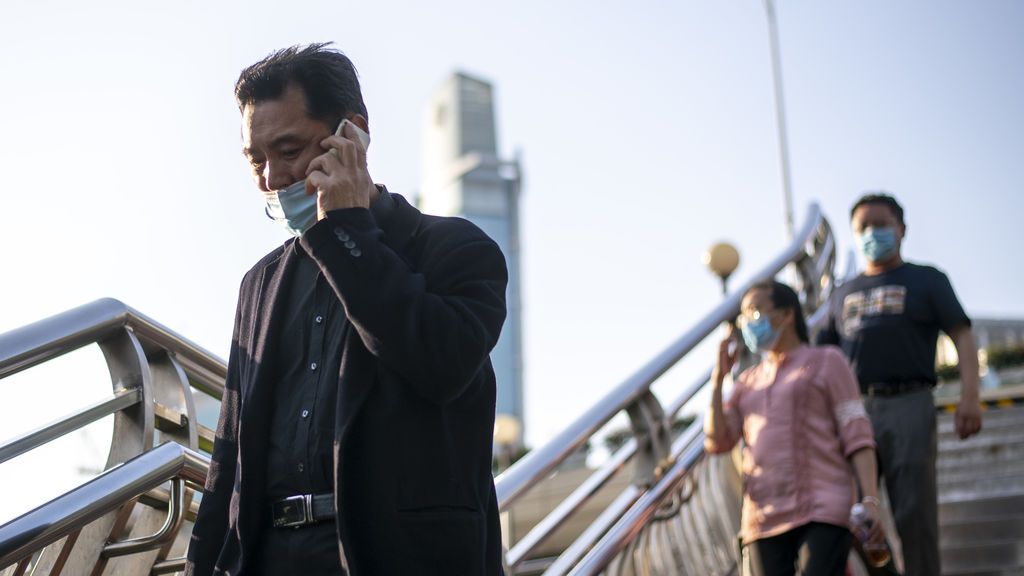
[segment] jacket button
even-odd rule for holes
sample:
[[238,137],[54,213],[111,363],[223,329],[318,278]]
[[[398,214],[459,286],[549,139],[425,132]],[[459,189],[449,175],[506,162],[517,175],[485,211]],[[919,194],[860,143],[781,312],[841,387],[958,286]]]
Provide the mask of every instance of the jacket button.
[[349,249],[355,248],[356,244],[352,241],[350,240],[344,242],[344,246]]
[[318,365],[316,362],[312,362],[314,363],[311,363],[310,368],[313,372],[314,371],[317,369]]
[[334,233],[340,241],[344,242],[349,240],[349,236],[345,233],[343,229],[339,228],[334,228]]
[[355,248],[350,251],[351,256],[355,257],[356,258],[360,257],[362,253],[360,249],[356,248]]

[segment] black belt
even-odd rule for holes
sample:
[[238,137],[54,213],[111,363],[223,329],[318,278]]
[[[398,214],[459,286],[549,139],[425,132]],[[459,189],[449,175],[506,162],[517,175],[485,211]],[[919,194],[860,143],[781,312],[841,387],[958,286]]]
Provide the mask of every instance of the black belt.
[[315,524],[335,517],[333,493],[312,495],[308,494],[291,496],[271,503],[271,511],[272,525],[276,528],[292,527],[296,528]]
[[900,382],[878,383],[867,384],[866,391],[866,396],[896,396],[919,390],[926,388],[932,388],[933,384],[926,381],[898,381]]

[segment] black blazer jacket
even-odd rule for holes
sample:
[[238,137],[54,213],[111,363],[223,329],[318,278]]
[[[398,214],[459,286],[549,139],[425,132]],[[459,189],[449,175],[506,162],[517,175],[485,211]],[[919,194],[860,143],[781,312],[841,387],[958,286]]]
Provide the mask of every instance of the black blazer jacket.
[[[496,383],[488,354],[496,344],[506,313],[507,268],[499,247],[473,224],[463,219],[425,215],[394,193],[380,223],[368,209],[333,210],[298,240],[321,268],[350,320],[341,358],[334,441],[336,525],[342,564],[351,575],[501,575],[500,531],[491,468]],[[267,364],[284,308],[283,286],[294,260],[289,241],[254,265],[241,284],[225,388],[209,474],[191,538],[186,575],[251,574],[251,564],[268,508],[264,496],[267,439],[272,393]]]

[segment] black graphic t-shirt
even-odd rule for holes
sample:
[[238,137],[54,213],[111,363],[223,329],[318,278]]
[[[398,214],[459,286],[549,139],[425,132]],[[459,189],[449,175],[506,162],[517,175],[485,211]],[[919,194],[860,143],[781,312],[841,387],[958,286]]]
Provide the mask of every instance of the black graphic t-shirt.
[[905,263],[897,268],[875,276],[861,275],[837,288],[831,299],[828,323],[817,336],[817,344],[838,344],[850,360],[863,392],[868,385],[914,381],[936,382],[935,363],[936,347],[939,330],[949,333],[960,325],[970,326],[970,321],[957,298],[946,274],[932,267]]

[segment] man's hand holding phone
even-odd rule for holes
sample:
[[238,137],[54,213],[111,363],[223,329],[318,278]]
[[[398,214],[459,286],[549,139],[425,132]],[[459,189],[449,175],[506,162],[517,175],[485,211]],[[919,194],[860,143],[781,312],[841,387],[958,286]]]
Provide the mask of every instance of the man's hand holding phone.
[[326,151],[311,161],[306,171],[306,194],[317,194],[317,220],[326,218],[326,213],[332,210],[358,207],[369,208],[371,200],[376,196],[376,188],[367,170],[366,149],[369,143],[369,135],[346,118],[340,124],[335,134],[324,139],[320,144]]

